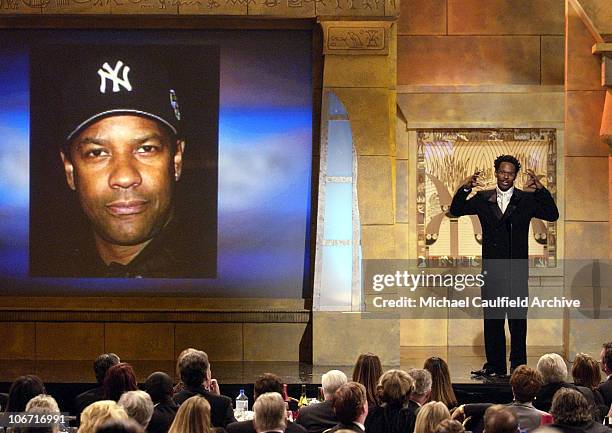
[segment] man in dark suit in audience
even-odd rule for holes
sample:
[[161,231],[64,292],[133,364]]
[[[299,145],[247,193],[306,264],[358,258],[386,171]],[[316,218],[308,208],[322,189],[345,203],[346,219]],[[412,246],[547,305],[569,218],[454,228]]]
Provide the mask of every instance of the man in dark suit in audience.
[[601,361],[600,360],[602,370],[606,375],[607,377],[605,381],[599,385],[598,389],[604,399],[606,406],[609,407],[612,405],[612,342],[608,342],[603,345],[600,355]]
[[257,398],[253,406],[254,416],[253,423],[257,433],[281,433],[285,431],[286,427],[286,405],[281,394],[276,392],[269,392],[261,395]]
[[364,423],[368,413],[368,404],[365,387],[361,384],[357,382],[350,382],[341,386],[334,394],[332,400],[333,408],[339,422],[337,425],[330,429],[326,430],[326,433],[333,433],[339,430],[350,430],[356,433],[365,433],[365,427]]
[[306,428],[309,433],[321,433],[325,430],[335,426],[338,422],[338,420],[332,406],[332,398],[336,390],[341,386],[347,383],[347,378],[345,374],[338,370],[331,370],[322,375],[322,385],[324,397],[324,402],[302,407],[299,412],[297,423]]
[[[533,401],[543,384],[543,380],[541,374],[536,370],[525,365],[521,365],[516,368],[510,379],[514,401],[503,406],[513,409],[518,418],[518,421],[521,431],[529,432],[539,427],[542,415],[547,413],[538,409],[533,406]],[[470,425],[465,427],[475,433],[480,432],[483,428],[482,424],[484,412],[494,403],[473,403],[459,406],[453,413],[453,419],[461,419],[465,417],[471,417]]]
[[485,413],[484,420],[484,432],[489,433],[519,433],[518,422],[518,418],[513,410],[503,405],[495,405],[488,408]]
[[98,356],[94,362],[93,367],[98,386],[79,394],[75,399],[75,408],[78,414],[79,414],[88,406],[93,403],[104,399],[104,394],[102,384],[106,373],[109,368],[119,363],[120,361],[119,357],[113,353],[106,353]]
[[[257,402],[258,397],[266,393],[274,392],[283,395],[283,384],[280,377],[270,373],[266,373],[259,376],[254,385],[254,398]],[[243,421],[229,424],[225,427],[228,433],[255,433],[256,431],[253,421]],[[297,424],[287,420],[286,424],[285,433],[307,433],[305,428]]]
[[146,392],[150,395],[154,405],[154,410],[153,415],[146,429],[146,433],[167,433],[175,417],[178,407],[172,398],[173,384],[172,378],[167,374],[163,372],[154,372],[146,379],[145,386]]
[[229,423],[236,422],[233,412],[232,400],[228,397],[221,395],[217,381],[211,377],[210,364],[206,353],[198,350],[194,350],[183,357],[179,364],[179,368],[181,379],[186,388],[174,395],[175,402],[180,405],[189,398],[195,395],[199,395],[205,398],[209,403],[211,407],[211,422],[213,427],[221,427],[225,428]]
[[409,399],[408,407],[416,414],[421,406],[429,401],[432,388],[432,378],[431,374],[428,370],[412,368],[407,372],[409,376],[411,376],[414,381],[414,386]]

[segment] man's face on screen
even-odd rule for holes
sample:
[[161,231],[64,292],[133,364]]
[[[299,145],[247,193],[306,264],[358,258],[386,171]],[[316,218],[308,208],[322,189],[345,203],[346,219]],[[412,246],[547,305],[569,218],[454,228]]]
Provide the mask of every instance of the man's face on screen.
[[139,245],[152,239],[172,217],[174,185],[181,173],[184,142],[175,140],[156,120],[132,115],[120,115],[104,118],[93,123],[74,138],[69,148],[70,156],[61,154],[68,186],[76,191],[83,210],[93,225],[94,231],[99,240],[115,245],[130,246]]

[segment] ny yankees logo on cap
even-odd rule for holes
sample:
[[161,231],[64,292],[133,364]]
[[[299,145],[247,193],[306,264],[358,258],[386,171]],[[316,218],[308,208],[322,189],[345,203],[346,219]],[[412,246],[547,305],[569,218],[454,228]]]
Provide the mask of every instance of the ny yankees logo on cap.
[[[181,92],[171,71],[173,67],[164,56],[159,56],[155,49],[148,50],[140,46],[96,46],[81,50],[83,61],[77,66],[66,71],[61,91],[66,103],[63,104],[62,128],[68,141],[72,140],[81,131],[96,120],[109,116],[128,115],[144,116],[157,121],[169,128],[175,134],[179,134],[180,125],[186,116],[179,108],[178,94]],[[62,53],[57,55],[61,58],[65,58]]]
[[[123,86],[128,91],[132,92],[132,87],[128,77],[130,71],[130,67],[126,65],[120,60],[118,60],[113,70],[106,61],[97,72],[100,77],[100,93],[106,93],[106,81],[111,80],[113,85],[112,90],[115,94],[120,91],[119,85]],[[119,72],[122,70],[123,77],[119,78]]]

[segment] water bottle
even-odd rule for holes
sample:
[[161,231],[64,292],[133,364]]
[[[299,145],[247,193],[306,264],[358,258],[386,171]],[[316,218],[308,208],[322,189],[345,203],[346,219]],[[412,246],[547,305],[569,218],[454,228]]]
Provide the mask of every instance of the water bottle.
[[235,398],[236,404],[236,410],[239,411],[247,411],[248,409],[248,397],[244,394],[244,389],[240,389],[240,391],[239,395]]

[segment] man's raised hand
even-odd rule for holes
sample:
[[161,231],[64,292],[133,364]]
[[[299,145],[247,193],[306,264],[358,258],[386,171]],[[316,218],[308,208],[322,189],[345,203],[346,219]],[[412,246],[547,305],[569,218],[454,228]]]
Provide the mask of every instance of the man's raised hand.
[[530,190],[538,190],[543,188],[544,187],[542,183],[540,182],[539,177],[535,174],[533,170],[529,169],[524,170],[529,177],[529,179],[526,185],[525,189]]
[[471,189],[478,186],[483,186],[483,183],[479,181],[479,178],[482,172],[481,170],[477,170],[476,172],[463,183],[463,188],[467,190],[467,189]]

